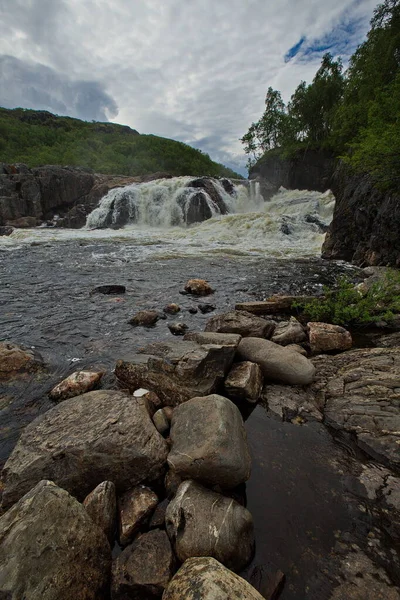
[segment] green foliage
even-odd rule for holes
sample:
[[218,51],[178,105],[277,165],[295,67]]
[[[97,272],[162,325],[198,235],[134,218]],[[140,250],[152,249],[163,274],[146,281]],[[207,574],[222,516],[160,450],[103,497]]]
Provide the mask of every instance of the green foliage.
[[90,123],[67,117],[59,117],[45,111],[35,111],[23,109],[11,110],[0,108],[0,162],[12,163],[17,162],[25,163],[30,167],[53,164],[87,167],[97,172],[137,176],[163,171],[176,176],[185,175],[242,178],[230,169],[212,161],[208,155],[183,143],[152,135],[141,135],[128,127],[110,123]]
[[399,271],[389,270],[382,280],[374,283],[364,292],[360,291],[345,277],[339,278],[334,288],[324,287],[324,296],[302,304],[297,302],[296,306],[302,310],[308,321],[319,321],[342,325],[359,325],[377,322],[381,320],[390,321],[395,313],[400,312],[400,275]]

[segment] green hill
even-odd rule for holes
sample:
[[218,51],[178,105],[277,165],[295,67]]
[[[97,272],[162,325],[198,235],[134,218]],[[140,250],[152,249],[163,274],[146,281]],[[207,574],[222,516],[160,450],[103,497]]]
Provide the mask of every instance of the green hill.
[[206,154],[183,143],[152,135],[141,135],[136,131],[128,127],[111,123],[87,122],[68,117],[57,116],[45,111],[38,111],[19,108],[13,110],[0,108],[0,162],[13,163],[17,162],[24,163],[31,167],[51,164],[87,167],[99,173],[128,175],[135,176],[158,172],[167,172],[174,176],[188,175],[240,178],[242,177],[225,166],[216,163]]

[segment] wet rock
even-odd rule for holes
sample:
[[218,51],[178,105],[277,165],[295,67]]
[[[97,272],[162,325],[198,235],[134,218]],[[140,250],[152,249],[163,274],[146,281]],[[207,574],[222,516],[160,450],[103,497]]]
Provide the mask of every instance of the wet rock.
[[323,222],[317,214],[307,214],[304,216],[304,220],[306,223],[310,223],[316,225],[320,233],[326,233],[330,226]]
[[111,547],[113,546],[115,536],[116,524],[116,492],[114,483],[109,481],[105,481],[100,484],[87,496],[83,502],[83,505],[94,523],[100,527],[100,528],[106,535]]
[[128,322],[130,324],[134,326],[141,326],[148,327],[152,326],[159,320],[159,316],[157,312],[152,310],[143,310],[134,315]]
[[263,600],[262,596],[246,581],[226,568],[216,560],[209,557],[203,558],[191,558],[184,563],[172,580],[165,591],[162,600],[231,600],[235,598],[242,600]]
[[143,354],[134,355],[130,360],[118,361],[115,370],[116,377],[131,389],[142,387],[150,389],[156,393],[165,405],[175,406],[193,397],[208,395],[217,389],[229,370],[233,361],[235,350],[234,346],[222,346],[214,344],[200,345],[191,341],[168,341],[149,345],[143,350]]
[[235,400],[246,400],[250,402],[256,402],[260,396],[263,384],[263,376],[260,368],[258,364],[246,361],[244,362],[234,364],[225,381],[224,386],[226,394]]
[[91,290],[90,295],[98,294],[109,295],[116,295],[125,294],[126,292],[126,287],[122,285],[101,285],[96,287]]
[[167,435],[169,431],[170,427],[170,421],[167,416],[165,409],[159,409],[153,416],[153,422],[157,430],[158,430],[161,435]]
[[0,226],[0,236],[8,236],[12,234],[14,230],[15,229],[11,226]]
[[206,303],[204,304],[199,304],[198,307],[200,311],[202,314],[206,314],[214,311],[215,309],[216,311],[216,306],[212,304]]
[[265,564],[254,566],[249,577],[249,583],[267,600],[277,600],[283,589],[285,581],[285,576],[283,572],[279,570],[275,570]]
[[158,478],[163,472],[168,450],[167,444],[154,427],[146,410],[123,392],[110,391],[95,391],[64,401],[37,418],[24,429],[18,442],[3,469],[3,507],[10,506],[43,478],[49,478],[81,500],[102,481],[113,481],[120,493],[139,483]]
[[173,414],[170,434],[172,445],[168,460],[171,469],[183,477],[195,479],[210,485],[218,485],[222,488],[232,488],[246,481],[250,477],[251,462],[243,420],[237,407],[228,398],[214,394],[209,396],[194,398],[182,404],[175,409]]
[[43,362],[39,354],[29,349],[25,349],[17,345],[10,342],[0,342],[0,381],[6,381],[15,377],[36,371],[43,366]]
[[170,323],[168,324],[168,328],[173,335],[178,336],[184,336],[188,329],[188,325],[184,324],[186,323],[181,323],[177,322],[179,323]]
[[261,398],[262,404],[267,407],[272,414],[277,416],[280,420],[300,424],[310,420],[322,422],[323,418],[323,403],[319,404],[317,399],[312,392],[301,387],[291,386],[291,387],[280,385],[265,385],[262,391]]
[[161,598],[163,592],[174,574],[176,561],[167,535],[164,531],[155,530],[142,535],[120,554],[113,564],[112,573],[111,596],[112,600],[124,600],[131,598],[138,600],[148,600],[154,598]]
[[317,322],[309,322],[308,324],[310,346],[313,353],[333,351],[342,351],[350,349],[352,346],[352,338],[350,333],[342,327],[330,324]]
[[122,546],[126,546],[135,536],[138,532],[141,526],[151,515],[155,509],[158,503],[158,497],[150,488],[143,486],[138,486],[133,489],[126,492],[118,501],[119,523],[119,541]]
[[213,344],[221,346],[232,347],[236,350],[241,340],[241,336],[236,334],[229,334],[210,332],[191,332],[186,334],[184,339],[187,340],[196,342],[204,345]]
[[167,305],[166,305],[163,310],[164,313],[169,314],[176,314],[180,312],[180,310],[181,310],[179,305],[174,303],[172,303]]
[[104,372],[77,371],[66,378],[53,388],[49,394],[50,398],[56,401],[60,401],[80,395],[93,389],[103,376]]
[[250,512],[234,500],[212,491],[190,480],[184,482],[179,488],[176,495],[168,506],[166,513],[166,526],[168,535],[180,561],[184,561],[195,556],[213,557],[233,571],[240,571],[250,562],[254,547],[254,540],[253,521]]
[[51,481],[41,481],[14,506],[0,518],[0,597],[13,599],[40,600],[97,600],[106,599],[111,565],[111,551],[106,536],[93,522],[82,505]]
[[289,321],[285,321],[277,324],[273,335],[271,339],[272,342],[277,343],[281,345],[286,346],[290,344],[298,344],[304,342],[307,338],[306,334],[303,327],[295,317],[291,317]]
[[157,506],[151,518],[149,525],[149,529],[164,528],[165,524],[165,516],[167,507],[169,503],[168,497],[161,502]]
[[262,371],[264,376],[267,380],[277,381],[291,385],[307,385],[313,381],[315,373],[315,368],[311,362],[300,354],[287,349],[268,340],[252,337],[242,339],[237,350],[238,355],[242,360],[254,362],[260,365]]
[[231,312],[212,317],[207,323],[205,329],[206,332],[213,332],[238,334],[244,337],[256,337],[267,338],[271,337],[275,329],[275,323],[256,316],[241,310],[236,310]]
[[214,291],[206,280],[200,279],[190,279],[186,284],[184,289],[187,293],[198,296],[206,296],[212,294]]
[[369,348],[360,350],[353,350],[333,356],[321,355],[312,359],[317,369],[317,379],[312,388],[324,407],[325,420],[328,425],[336,429],[343,430],[353,434],[358,445],[373,458],[390,466],[398,471],[400,467],[400,415],[399,411],[400,367],[400,348]]

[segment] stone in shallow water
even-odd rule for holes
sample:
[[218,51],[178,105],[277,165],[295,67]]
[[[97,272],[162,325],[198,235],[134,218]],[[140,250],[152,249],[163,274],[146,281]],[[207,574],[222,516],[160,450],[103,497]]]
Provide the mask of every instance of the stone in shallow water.
[[167,535],[164,531],[156,530],[142,535],[123,551],[113,564],[112,575],[111,596],[112,600],[125,600],[129,598],[135,598],[135,600],[147,600],[151,598],[161,598],[163,592],[174,574],[176,561]]
[[186,284],[184,289],[187,293],[198,296],[206,296],[212,294],[214,291],[206,280],[200,279],[190,279]]
[[49,394],[49,395],[52,400],[59,401],[67,399],[87,392],[93,389],[103,376],[104,372],[78,371],[73,373],[54,387]]
[[212,317],[207,323],[205,329],[206,332],[214,332],[230,334],[238,334],[244,337],[253,337],[270,338],[275,329],[275,322],[264,319],[244,311],[237,310]]
[[166,305],[163,310],[164,313],[169,314],[177,314],[181,310],[179,305],[174,303],[172,303],[167,305]]
[[157,311],[147,310],[143,310],[135,314],[128,322],[130,324],[134,326],[140,326],[149,327],[154,325],[159,320],[159,316]]
[[250,478],[251,460],[243,420],[238,408],[229,400],[225,397],[214,394],[209,396],[194,398],[175,408],[172,419],[170,436],[172,445],[168,460],[170,467],[181,476],[198,480],[209,485],[218,485],[222,488],[233,488]]
[[111,550],[106,537],[99,527],[95,525],[83,506],[66,492],[50,481],[41,481],[13,507],[0,518],[0,594],[3,598],[33,600],[106,600],[111,562]]
[[0,381],[4,381],[28,373],[38,370],[44,364],[39,354],[36,353],[29,349],[25,349],[17,345],[10,342],[0,342]]
[[169,584],[163,595],[163,600],[231,600],[235,599],[239,600],[264,600],[262,596],[246,581],[226,568],[219,562],[213,558],[209,557],[199,557],[186,560]]
[[135,536],[143,522],[148,519],[158,504],[158,497],[150,488],[143,486],[138,486],[133,489],[125,493],[118,501],[119,519],[119,541],[122,546],[127,545]]
[[116,520],[116,492],[114,483],[109,481],[105,481],[100,484],[87,496],[83,502],[84,507],[95,524],[99,526],[106,535],[112,547],[115,538]]
[[126,287],[122,285],[117,285],[111,284],[113,285],[102,285],[95,287],[92,291],[91,289],[90,295],[98,294],[109,295],[118,295],[126,293]]
[[7,461],[3,470],[4,491],[3,496],[3,506],[10,506],[44,477],[51,479],[81,500],[100,483],[107,480],[114,482],[118,491],[122,492],[141,482],[156,479],[163,473],[168,451],[166,442],[155,428],[144,406],[139,405],[132,397],[117,391],[94,391],[83,395],[64,401],[37,418],[25,428],[13,452]]
[[234,500],[212,491],[190,480],[182,483],[173,499],[168,506],[166,512],[166,527],[168,535],[179,559],[183,562],[189,558],[197,556],[210,556],[215,558],[223,564],[234,571],[240,571],[250,562],[254,548],[254,535],[253,520],[249,511]]
[[177,322],[178,323],[169,323],[167,326],[171,333],[176,336],[181,336],[185,335],[185,334],[189,328],[185,323],[181,323]]

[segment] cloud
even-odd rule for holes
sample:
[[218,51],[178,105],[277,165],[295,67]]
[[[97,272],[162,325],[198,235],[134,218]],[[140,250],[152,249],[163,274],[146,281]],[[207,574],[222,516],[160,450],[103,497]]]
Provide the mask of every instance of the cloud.
[[39,107],[88,119],[110,119],[130,126],[141,132],[162,135],[190,143],[208,152],[214,160],[243,165],[245,161],[239,139],[263,111],[265,93],[269,86],[280,89],[287,101],[301,79],[310,81],[319,65],[321,55],[326,48],[335,55],[343,53],[347,57],[364,38],[376,0],[284,0],[277,3],[264,0],[192,0],[84,0],[0,0],[0,19],[3,25],[0,43],[0,54],[8,55],[8,67],[0,70],[0,104],[7,100],[9,106],[44,103]]

